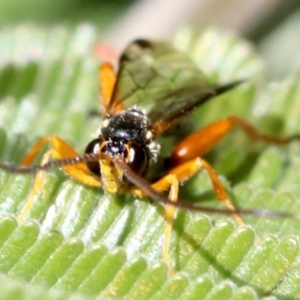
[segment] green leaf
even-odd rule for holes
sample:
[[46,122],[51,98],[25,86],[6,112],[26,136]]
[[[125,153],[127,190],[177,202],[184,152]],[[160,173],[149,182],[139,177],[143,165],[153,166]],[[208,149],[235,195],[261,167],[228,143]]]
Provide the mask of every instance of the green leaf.
[[[22,210],[33,181],[32,176],[15,175],[0,171],[0,271],[4,274],[0,284],[0,299],[87,299],[91,296],[97,296],[101,299],[247,299],[268,298],[291,299],[300,297],[299,242],[300,227],[296,219],[300,214],[300,205],[296,200],[300,195],[300,147],[296,141],[282,148],[251,143],[239,130],[235,130],[205,158],[215,167],[231,198],[237,207],[293,212],[294,218],[260,218],[254,215],[242,217],[247,225],[237,228],[230,216],[207,215],[178,209],[174,223],[170,246],[171,267],[177,272],[171,277],[162,257],[165,221],[163,208],[147,199],[136,199],[129,195],[107,196],[101,189],[87,187],[68,178],[58,170],[47,174],[43,193],[39,193],[24,223],[18,225],[16,219]],[[99,126],[99,119],[88,119],[88,112],[93,109],[99,110],[97,74],[100,61],[94,54],[94,46],[97,41],[97,33],[91,26],[83,25],[75,29],[60,27],[45,29],[38,27],[22,25],[0,31],[0,127],[0,159],[18,164],[37,138],[44,135],[57,134],[81,152]],[[262,63],[249,44],[236,36],[211,30],[200,34],[184,28],[174,39],[175,45],[190,56],[212,82],[227,82],[240,78],[250,78],[246,83],[199,108],[191,118],[199,128],[220,118],[233,115],[249,120],[264,132],[279,135],[290,135],[298,132],[300,112],[296,108],[300,95],[299,74],[294,74],[283,82],[268,84],[262,81]],[[222,203],[217,203],[207,174],[201,172],[182,187],[182,198],[207,206],[223,207]]]

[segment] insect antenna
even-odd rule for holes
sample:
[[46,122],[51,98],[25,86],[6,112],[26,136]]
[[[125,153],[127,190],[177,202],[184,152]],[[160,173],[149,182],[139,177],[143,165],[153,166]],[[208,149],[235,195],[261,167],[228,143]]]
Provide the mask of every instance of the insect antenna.
[[[182,208],[187,210],[204,212],[208,212],[226,215],[231,214],[235,214],[253,215],[271,218],[284,217],[293,217],[292,213],[255,209],[244,209],[230,210],[219,208],[214,208],[202,206],[198,206],[185,202],[174,202],[170,200],[164,195],[154,190],[149,183],[134,172],[120,156],[116,156],[114,159],[114,163],[120,168],[127,179],[132,183],[143,190],[149,197],[158,202],[165,205],[169,205]],[[30,174],[35,173],[53,168],[57,168],[69,165],[73,165],[88,162],[97,161],[100,159],[100,155],[91,154],[90,153],[79,156],[50,161],[42,165],[26,166],[22,166],[20,167],[5,163],[0,163],[0,169],[13,173],[22,174]]]
[[79,156],[67,158],[59,159],[47,162],[46,163],[42,165],[26,166],[16,166],[9,164],[0,162],[0,169],[7,171],[11,173],[25,174],[36,173],[40,171],[44,171],[53,168],[59,168],[65,166],[78,164],[86,162],[90,162],[99,160],[99,155],[97,155],[89,153],[90,154],[86,154]]
[[292,217],[293,214],[286,212],[272,211],[260,209],[241,209],[231,210],[219,208],[214,208],[202,206],[196,206],[192,204],[182,201],[178,202],[174,202],[170,200],[164,195],[154,190],[149,183],[133,171],[123,159],[123,158],[117,155],[114,159],[114,163],[120,168],[127,179],[132,183],[141,189],[152,199],[160,203],[182,208],[187,210],[204,212],[208,212],[226,215],[233,214],[253,215],[258,216],[272,218],[281,218]]

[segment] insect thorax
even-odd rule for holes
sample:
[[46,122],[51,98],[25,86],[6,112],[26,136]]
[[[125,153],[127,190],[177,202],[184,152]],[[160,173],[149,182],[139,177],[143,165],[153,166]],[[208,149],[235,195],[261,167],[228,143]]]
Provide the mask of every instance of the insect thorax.
[[[148,165],[156,161],[159,153],[160,148],[155,140],[155,136],[151,129],[151,125],[149,120],[145,112],[141,109],[137,107],[133,107],[126,110],[121,111],[113,115],[109,115],[103,122],[100,131],[100,138],[106,141],[111,147],[111,151],[116,153],[122,155],[122,153],[118,153],[119,149],[118,148],[120,144],[125,144],[131,147],[137,146],[145,150],[148,160]],[[116,146],[114,149],[114,145]]]

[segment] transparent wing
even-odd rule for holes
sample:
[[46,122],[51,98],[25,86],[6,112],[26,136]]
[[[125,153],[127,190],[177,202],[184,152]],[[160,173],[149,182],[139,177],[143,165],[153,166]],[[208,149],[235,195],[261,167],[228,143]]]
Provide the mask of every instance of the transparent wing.
[[124,51],[120,59],[117,80],[111,101],[108,107],[110,111],[121,102],[127,107],[136,104],[143,107],[149,111],[159,103],[169,102],[168,95],[175,95],[177,90],[187,89],[190,86],[198,86],[199,89],[204,88],[208,85],[207,81],[204,76],[195,65],[187,56],[187,55],[176,50],[171,45],[164,43],[154,43],[143,40],[138,40],[131,43]]
[[120,102],[126,107],[134,105],[140,106],[146,110],[152,124],[156,124],[155,130],[162,131],[169,126],[196,107],[211,98],[233,87],[240,82],[235,82],[231,84],[217,87],[211,86],[204,75],[187,55],[175,49],[170,45],[166,43],[155,43],[144,40],[136,40],[127,46],[120,59],[117,80],[113,93],[111,101],[108,106],[107,113],[112,113]]

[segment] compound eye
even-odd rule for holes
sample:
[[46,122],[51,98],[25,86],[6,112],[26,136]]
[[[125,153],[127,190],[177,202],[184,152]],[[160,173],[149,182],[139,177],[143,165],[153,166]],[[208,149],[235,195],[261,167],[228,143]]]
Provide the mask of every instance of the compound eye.
[[[99,138],[91,141],[87,146],[85,150],[85,154],[99,154],[101,148],[102,140],[100,140]],[[91,162],[87,162],[86,164],[89,170],[94,176],[99,177],[101,176],[100,167],[100,165],[98,161],[95,161]]]
[[127,163],[133,171],[140,175],[142,175],[145,171],[148,165],[148,156],[144,148],[134,143],[129,145],[129,155]]

